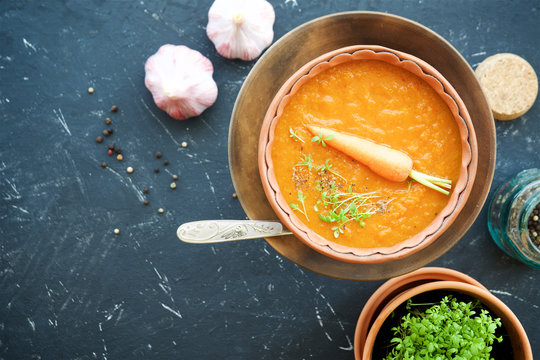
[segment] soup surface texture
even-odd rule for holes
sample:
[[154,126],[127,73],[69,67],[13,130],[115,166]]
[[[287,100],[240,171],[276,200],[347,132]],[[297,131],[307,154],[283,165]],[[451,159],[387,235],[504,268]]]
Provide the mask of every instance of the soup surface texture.
[[341,64],[316,75],[303,85],[290,99],[277,123],[271,153],[275,174],[282,194],[300,220],[315,232],[331,241],[355,248],[387,247],[408,239],[428,226],[449,201],[447,196],[411,180],[398,183],[385,180],[363,165],[326,144],[323,139],[314,139],[306,126],[315,125],[362,137],[404,152],[413,159],[414,169],[427,174],[451,180],[454,185],[459,175],[461,160],[461,143],[458,127],[447,105],[430,86],[415,75],[401,68],[376,60],[358,60]]

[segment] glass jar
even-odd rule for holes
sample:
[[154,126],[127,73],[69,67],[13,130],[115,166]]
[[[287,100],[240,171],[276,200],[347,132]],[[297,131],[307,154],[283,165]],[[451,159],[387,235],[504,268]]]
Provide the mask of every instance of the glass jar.
[[536,268],[540,268],[540,248],[533,241],[530,236],[528,226],[528,222],[534,209],[540,202],[540,169],[530,169],[522,171],[502,185],[496,190],[489,205],[488,212],[488,226],[491,236],[496,244],[507,254],[512,257],[521,261],[526,264]]

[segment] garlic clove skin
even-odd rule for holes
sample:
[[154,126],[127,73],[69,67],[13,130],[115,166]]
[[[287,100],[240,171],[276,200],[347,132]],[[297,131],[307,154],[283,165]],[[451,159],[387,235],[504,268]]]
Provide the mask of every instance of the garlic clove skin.
[[145,64],[145,85],[152,94],[155,104],[175,119],[182,120],[199,115],[216,101],[218,93],[217,85],[213,79],[213,66],[210,60],[197,51],[186,46],[166,44],[160,47],[156,53],[148,58]]
[[255,59],[272,43],[273,37],[273,26],[275,18],[274,10],[271,4],[265,0],[216,0],[212,5],[209,10],[208,16],[207,35],[214,44],[219,54],[226,58],[232,59],[237,58],[247,61]]

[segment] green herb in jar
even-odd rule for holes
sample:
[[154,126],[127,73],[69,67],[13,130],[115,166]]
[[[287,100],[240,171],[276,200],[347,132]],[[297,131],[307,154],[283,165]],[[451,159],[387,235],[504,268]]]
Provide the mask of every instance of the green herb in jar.
[[391,328],[395,336],[390,342],[394,345],[390,353],[386,356],[385,360],[404,359],[441,359],[445,358],[468,359],[491,359],[490,355],[494,341],[501,342],[502,336],[497,337],[495,333],[498,327],[502,327],[501,318],[492,318],[488,310],[484,309],[478,300],[469,302],[459,301],[450,295],[444,297],[439,304],[435,304],[426,310],[418,310],[426,304],[414,304],[411,298],[407,301],[406,308],[408,312],[401,320],[397,327]]

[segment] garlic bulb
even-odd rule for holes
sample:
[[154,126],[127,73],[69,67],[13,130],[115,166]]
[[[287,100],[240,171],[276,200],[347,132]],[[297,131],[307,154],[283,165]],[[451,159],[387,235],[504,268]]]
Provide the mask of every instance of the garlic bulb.
[[208,17],[207,34],[209,38],[214,44],[219,54],[227,58],[238,58],[244,60],[252,60],[258,57],[262,52],[266,48],[270,45],[273,39],[273,27],[275,16],[274,10],[271,4],[264,0],[216,0],[209,10]]
[[213,66],[210,60],[197,51],[182,45],[178,46],[167,44],[162,46],[156,53],[148,58],[145,65],[145,85],[152,94],[154,101],[159,108],[165,111],[172,117],[178,120],[182,120],[199,115],[216,101],[218,91],[217,86],[212,77],[213,71]]

